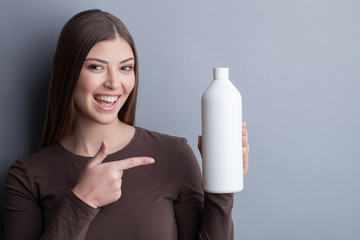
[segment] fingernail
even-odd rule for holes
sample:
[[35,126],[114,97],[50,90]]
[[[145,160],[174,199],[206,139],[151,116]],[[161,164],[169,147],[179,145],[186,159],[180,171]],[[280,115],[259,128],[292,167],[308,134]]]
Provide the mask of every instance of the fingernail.
[[152,158],[150,158],[149,161],[149,163],[154,163],[156,161]]

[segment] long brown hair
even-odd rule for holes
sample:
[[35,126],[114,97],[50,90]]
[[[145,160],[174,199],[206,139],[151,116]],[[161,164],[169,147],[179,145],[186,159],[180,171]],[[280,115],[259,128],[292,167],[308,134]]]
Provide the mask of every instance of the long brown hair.
[[109,13],[95,9],[81,12],[72,17],[65,25],[62,30],[59,37],[56,52],[54,57],[48,94],[47,110],[45,121],[39,148],[43,148],[54,142],[59,140],[71,133],[75,119],[75,107],[73,101],[74,92],[80,72],[86,57],[93,46],[98,42],[109,39],[120,37],[129,43],[132,49],[135,60],[135,65],[134,69],[135,75],[135,84],[134,88],[118,114],[118,118],[127,124],[134,125],[138,85],[138,60],[134,40],[124,24],[116,17]]

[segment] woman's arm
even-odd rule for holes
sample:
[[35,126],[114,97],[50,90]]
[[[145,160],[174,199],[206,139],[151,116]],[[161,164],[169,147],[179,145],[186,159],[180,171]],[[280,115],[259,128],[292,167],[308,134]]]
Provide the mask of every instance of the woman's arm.
[[[121,187],[123,170],[140,166],[154,163],[154,159],[147,157],[135,157],[111,162],[103,163],[103,161],[107,155],[107,145],[104,141],[96,156],[88,161],[72,191],[69,185],[69,191],[62,200],[50,222],[44,222],[43,217],[42,201],[40,196],[42,192],[42,183],[50,180],[46,177],[29,177],[25,165],[22,161],[18,161],[10,168],[6,182],[5,212],[6,234],[6,239],[14,239],[18,240],[27,239],[60,239],[73,240],[84,239],[91,222],[99,212],[98,208],[118,200],[121,195]],[[54,169],[61,175],[66,174],[65,169]],[[46,166],[41,170],[46,172]],[[60,196],[65,196],[63,191]],[[34,184],[33,178],[37,179]],[[56,189],[53,195],[57,194]]]
[[233,194],[216,194],[204,193],[202,186],[202,179],[200,169],[196,159],[190,147],[185,142],[181,148],[177,168],[177,174],[179,190],[178,199],[175,201],[174,206],[175,215],[178,229],[178,236],[180,240],[211,239],[215,239],[228,240],[233,239],[233,225],[231,213],[233,205]]
[[4,205],[5,215],[5,240],[20,240],[45,239],[49,240],[60,239],[66,239],[70,240],[75,239],[83,239],[91,222],[96,215],[98,210],[90,207],[79,199],[69,190],[69,194],[63,200],[54,216],[48,226],[44,229],[44,225],[40,200],[35,192],[31,190],[28,178],[25,170],[18,160],[10,169],[7,176],[5,187],[5,201]]
[[[200,170],[196,158],[188,145],[184,144],[179,151],[179,158],[177,166],[178,180],[180,188],[180,194],[174,206],[179,235],[179,239],[184,240],[192,240],[197,239],[201,240],[210,239],[220,239],[225,240],[234,238],[234,230],[231,212],[233,207],[234,198],[234,194],[218,194],[204,193],[202,186],[202,179]],[[244,121],[243,126],[243,174],[245,175],[248,170],[248,156],[249,152],[248,137],[246,129],[246,124]],[[199,137],[199,149],[201,154],[201,137]]]

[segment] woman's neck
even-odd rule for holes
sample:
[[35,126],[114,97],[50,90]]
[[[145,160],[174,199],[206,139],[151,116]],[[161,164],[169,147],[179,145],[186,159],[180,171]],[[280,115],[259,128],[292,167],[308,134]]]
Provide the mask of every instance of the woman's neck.
[[104,125],[94,122],[77,122],[74,127],[74,131],[68,136],[59,142],[68,150],[73,153],[77,155],[86,156],[95,156],[99,149],[101,145],[102,141],[106,140],[108,144],[109,149],[109,153],[115,152],[121,149],[127,145],[131,140],[135,133],[135,128],[122,122],[119,120],[106,125]]

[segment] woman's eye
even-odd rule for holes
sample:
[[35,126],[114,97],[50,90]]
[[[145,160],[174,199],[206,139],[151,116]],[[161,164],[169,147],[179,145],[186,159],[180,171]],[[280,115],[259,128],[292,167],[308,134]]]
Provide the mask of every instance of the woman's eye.
[[126,71],[131,71],[132,70],[132,66],[124,66],[120,68],[123,70]]
[[88,68],[92,70],[102,70],[103,68],[101,66],[97,65],[90,65]]

